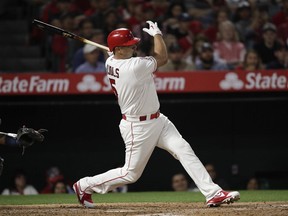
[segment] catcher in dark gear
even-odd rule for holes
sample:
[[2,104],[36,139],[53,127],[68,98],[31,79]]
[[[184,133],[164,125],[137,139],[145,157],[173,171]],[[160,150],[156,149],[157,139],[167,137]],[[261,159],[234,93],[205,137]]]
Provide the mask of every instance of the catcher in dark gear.
[[[0,132],[0,144],[12,146],[18,146],[22,148],[23,149],[22,154],[23,155],[26,148],[34,144],[39,144],[43,142],[44,138],[43,132],[47,132],[49,130],[43,129],[35,130],[32,128],[27,128],[24,126],[18,130],[17,134],[11,133]],[[4,159],[0,157],[0,176],[1,176],[3,169],[4,163]]]

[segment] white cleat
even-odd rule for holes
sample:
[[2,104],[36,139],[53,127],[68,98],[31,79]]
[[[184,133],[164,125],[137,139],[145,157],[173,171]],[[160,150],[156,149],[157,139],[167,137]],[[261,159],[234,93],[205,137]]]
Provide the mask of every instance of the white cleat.
[[75,183],[74,182],[73,188],[77,196],[78,200],[80,204],[87,208],[95,208],[95,206],[92,200],[91,196],[92,194],[85,193],[84,191],[81,191],[80,185],[79,181]]
[[224,203],[229,204],[239,200],[240,198],[240,193],[237,191],[233,191],[231,192],[223,191],[224,190],[220,191],[212,198],[208,201],[207,201],[206,205],[209,207],[217,207]]

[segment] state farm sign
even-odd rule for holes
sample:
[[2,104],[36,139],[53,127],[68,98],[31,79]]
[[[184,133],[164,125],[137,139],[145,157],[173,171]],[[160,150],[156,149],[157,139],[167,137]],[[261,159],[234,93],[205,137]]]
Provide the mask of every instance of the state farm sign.
[[185,77],[159,77],[155,76],[154,80],[155,82],[156,90],[159,91],[183,91],[185,88],[186,81]]
[[4,79],[0,76],[0,93],[50,93],[48,92],[58,93],[67,92],[69,89],[69,79],[59,79],[55,78],[43,79],[36,75],[31,75],[28,79],[20,78],[16,76],[11,79]]
[[233,72],[228,72],[227,74],[226,72],[224,79],[220,81],[219,86],[224,90],[232,90],[230,89],[239,90],[283,90],[288,89],[288,78],[287,74],[279,74],[275,72],[269,74],[265,74],[258,72],[249,72],[244,74],[243,78],[241,78],[241,74]]
[[[234,72],[226,71],[204,71],[182,72],[161,72],[155,74],[154,79],[156,89],[161,95],[161,93],[218,92],[232,92],[269,91],[288,91],[288,72],[284,70],[270,71],[264,70],[266,71],[249,72],[241,71]],[[15,74],[11,73],[7,74],[0,74],[0,95],[27,95],[80,94],[112,94],[111,85],[105,73],[85,74],[68,74],[64,73],[60,74],[50,73],[41,73],[37,74],[21,73]]]
[[269,89],[283,89],[288,88],[288,86],[287,77],[283,75],[279,75],[276,73],[271,74],[273,75],[263,75],[260,73],[253,73],[251,72],[246,75],[246,80],[247,82],[245,86],[246,89],[254,89],[252,88],[260,89],[264,89],[262,90]]

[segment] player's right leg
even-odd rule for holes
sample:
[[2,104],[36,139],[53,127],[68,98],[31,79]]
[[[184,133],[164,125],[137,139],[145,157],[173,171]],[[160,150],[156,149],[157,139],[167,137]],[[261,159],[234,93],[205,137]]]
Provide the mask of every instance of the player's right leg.
[[162,129],[162,124],[153,119],[148,121],[138,122],[130,122],[122,120],[120,126],[121,134],[125,143],[125,164],[123,167],[110,170],[104,173],[90,177],[86,177],[81,179],[74,184],[74,189],[77,195],[79,202],[84,206],[90,208],[94,205],[91,199],[91,194],[94,192],[102,194],[106,193],[120,186],[127,184],[133,183],[139,179],[155,147]]

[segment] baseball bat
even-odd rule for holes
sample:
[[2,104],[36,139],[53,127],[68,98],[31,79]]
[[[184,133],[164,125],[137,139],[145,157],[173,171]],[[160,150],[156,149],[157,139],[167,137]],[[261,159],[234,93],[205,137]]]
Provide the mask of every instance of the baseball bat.
[[70,32],[57,27],[46,23],[38,20],[36,19],[34,19],[32,23],[38,26],[40,29],[49,31],[50,32],[61,35],[65,37],[77,40],[82,42],[88,44],[95,46],[104,50],[109,51],[109,49],[108,47],[92,41],[82,37]]
[[13,133],[0,132],[0,134],[12,137],[12,138],[16,138],[17,136],[17,134]]

